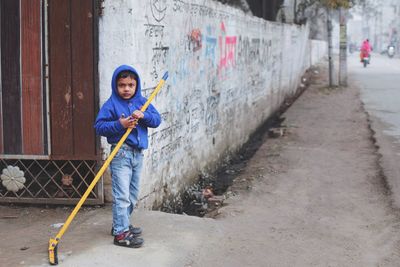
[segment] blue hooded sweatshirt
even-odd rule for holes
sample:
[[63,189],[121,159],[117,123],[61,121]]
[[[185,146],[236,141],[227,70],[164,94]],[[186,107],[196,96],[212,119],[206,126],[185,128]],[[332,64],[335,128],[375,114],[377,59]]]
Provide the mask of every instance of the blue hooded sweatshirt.
[[[111,84],[112,90],[112,94],[108,100],[104,103],[97,116],[95,124],[96,134],[107,137],[108,144],[117,144],[126,131],[126,130],[121,124],[119,120],[122,116],[128,117],[130,115],[136,110],[140,110],[147,100],[141,94],[141,84],[139,75],[135,69],[126,65],[121,65],[114,71]],[[137,126],[131,132],[125,142],[132,147],[140,149],[146,149],[148,146],[148,127],[155,128],[159,126],[161,122],[161,117],[157,110],[150,104],[144,113],[144,118],[140,119]],[[119,73],[127,70],[132,71],[138,78],[135,95],[130,99],[126,100],[119,96],[118,92],[116,79]]]

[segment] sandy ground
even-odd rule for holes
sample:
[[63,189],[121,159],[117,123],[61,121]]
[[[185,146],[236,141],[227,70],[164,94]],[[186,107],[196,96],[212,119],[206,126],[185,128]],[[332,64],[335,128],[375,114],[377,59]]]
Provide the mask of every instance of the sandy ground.
[[[399,213],[391,207],[391,199],[378,163],[379,158],[359,95],[359,90],[354,87],[330,90],[325,88],[326,80],[319,77],[285,114],[286,133],[282,138],[266,140],[239,179],[253,180],[251,190],[245,195],[242,191],[238,197],[230,200],[229,205],[221,210],[226,235],[220,242],[225,246],[218,246],[208,258],[225,260],[213,266],[400,266],[400,226]],[[212,264],[212,260],[206,260],[205,265]],[[325,71],[321,76],[326,78]]]
[[[391,207],[391,195],[386,189],[368,120],[359,98],[359,90],[354,87],[343,89],[326,89],[326,71],[320,70],[308,90],[282,115],[285,119],[282,125],[283,135],[277,138],[265,138],[263,144],[237,178],[230,191],[234,193],[225,202],[215,219],[169,214],[153,211],[139,211],[134,222],[144,228],[145,247],[138,249],[127,249],[112,245],[112,239],[109,234],[111,217],[110,207],[82,210],[60,243],[60,266],[183,266],[187,267],[206,266],[400,266],[400,213]],[[0,266],[47,266],[47,241],[58,231],[51,224],[63,222],[68,215],[68,210],[25,207],[0,207]]]

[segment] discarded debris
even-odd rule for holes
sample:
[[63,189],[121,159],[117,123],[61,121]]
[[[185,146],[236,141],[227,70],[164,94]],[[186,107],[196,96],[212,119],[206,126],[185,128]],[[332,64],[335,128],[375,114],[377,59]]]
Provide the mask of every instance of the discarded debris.
[[57,224],[53,224],[50,226],[57,229],[60,228],[65,224],[63,223],[55,223]]
[[207,201],[208,204],[210,209],[212,209],[216,208],[220,206],[222,206],[224,199],[225,199],[224,196],[214,196],[210,198]]
[[0,217],[3,219],[15,219],[19,217],[16,215],[4,215]]
[[202,217],[207,213],[208,208],[207,199],[208,199],[214,196],[213,190],[211,185],[202,186],[200,185],[194,185],[186,190],[183,196],[182,202],[184,211],[186,214],[191,215]]
[[271,128],[268,132],[268,137],[272,138],[276,138],[284,136],[286,132],[286,128],[281,127],[279,128]]
[[[240,175],[246,166],[248,161],[256,152],[263,143],[264,139],[272,134],[275,138],[285,136],[288,127],[281,125],[286,118],[281,116],[284,111],[288,108],[298,95],[296,95],[285,101],[276,113],[272,116],[250,136],[249,141],[243,145],[241,149],[234,154],[226,155],[216,171],[211,173],[204,172],[200,173],[197,182],[175,195],[170,195],[167,193],[160,206],[154,206],[164,212],[181,214],[201,217],[205,216],[212,217],[219,215],[219,208],[224,205],[224,199],[236,196],[235,190],[239,189],[249,190],[253,189],[249,183],[256,178],[250,177],[248,181],[242,182],[235,188],[232,187],[236,178]],[[273,156],[280,156],[278,154]]]
[[214,195],[212,191],[212,188],[209,186],[207,186],[204,190],[203,188],[203,192],[202,192],[204,197],[207,199],[213,197]]
[[229,169],[224,172],[227,174],[234,174],[235,172],[236,171],[232,170]]

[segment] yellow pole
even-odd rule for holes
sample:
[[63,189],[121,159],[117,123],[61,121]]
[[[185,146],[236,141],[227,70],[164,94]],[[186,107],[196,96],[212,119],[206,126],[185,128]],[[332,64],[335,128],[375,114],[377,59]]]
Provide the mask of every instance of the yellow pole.
[[[118,151],[129,135],[133,128],[128,128],[125,133],[115,147],[89,186],[86,191],[69,216],[58,233],[55,238],[50,238],[49,243],[49,261],[51,265],[58,265],[57,252],[56,248],[61,238],[67,229],[81,207],[96,184],[108,167],[114,157]],[[158,84],[156,88],[142,107],[140,111],[144,112],[150,104],[151,102],[160,90],[168,77],[168,72],[166,72]]]

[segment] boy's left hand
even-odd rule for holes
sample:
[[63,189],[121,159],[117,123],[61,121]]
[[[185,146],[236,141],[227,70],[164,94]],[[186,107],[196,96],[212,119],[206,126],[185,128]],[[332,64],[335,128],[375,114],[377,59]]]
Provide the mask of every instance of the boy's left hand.
[[132,117],[135,119],[142,119],[144,116],[143,112],[139,110],[135,110],[132,114]]

